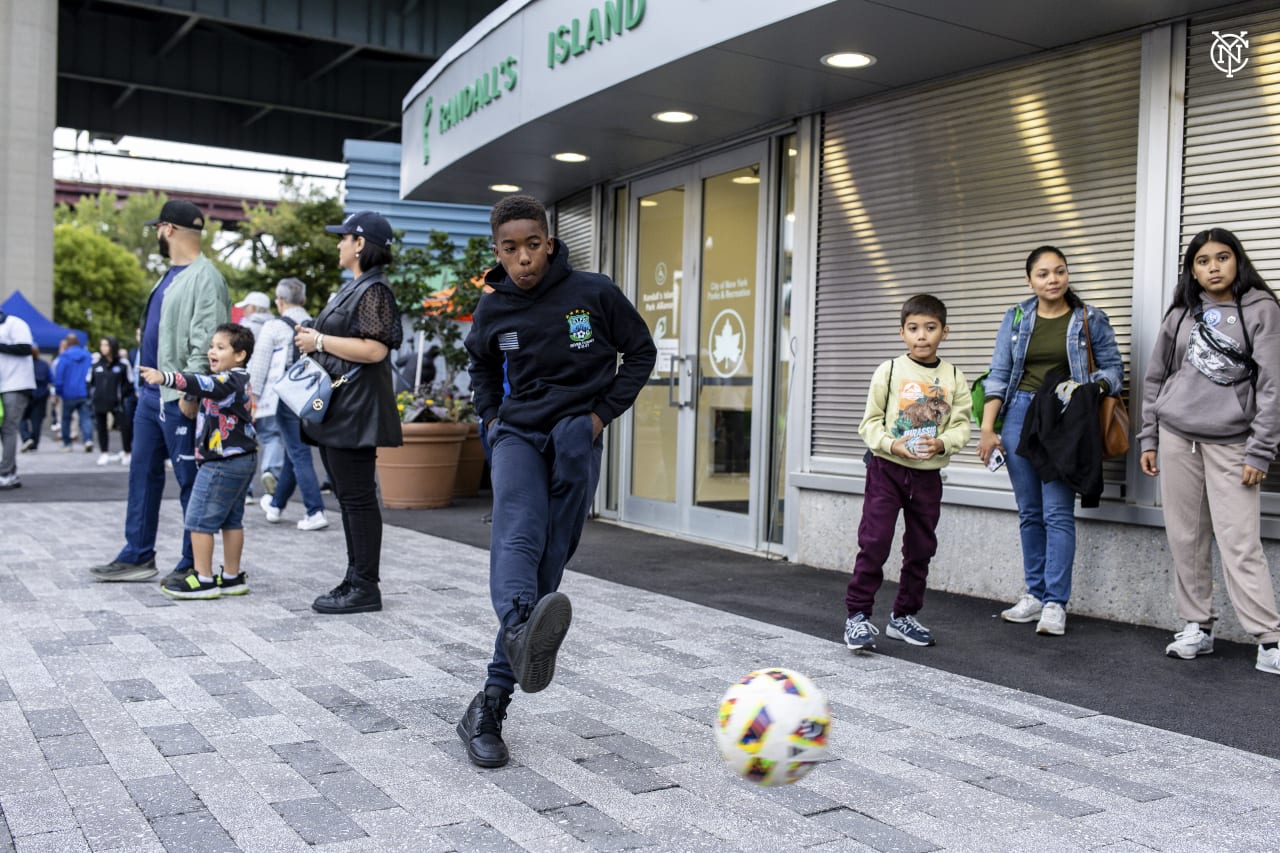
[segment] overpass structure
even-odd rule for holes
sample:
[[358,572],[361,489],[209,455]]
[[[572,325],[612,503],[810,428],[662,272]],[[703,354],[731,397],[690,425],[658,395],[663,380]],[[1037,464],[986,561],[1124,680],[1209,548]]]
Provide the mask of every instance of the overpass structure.
[[[59,125],[111,136],[132,135],[325,160],[340,161],[344,139],[399,140],[402,96],[444,51],[500,4],[499,0],[363,0],[344,4],[331,0],[238,0],[234,3],[203,0],[0,0],[0,127],[4,128],[0,157],[0,229],[21,251],[8,253],[6,281],[22,281],[24,290],[43,312],[52,308],[52,133]],[[0,283],[0,299],[10,286]]]

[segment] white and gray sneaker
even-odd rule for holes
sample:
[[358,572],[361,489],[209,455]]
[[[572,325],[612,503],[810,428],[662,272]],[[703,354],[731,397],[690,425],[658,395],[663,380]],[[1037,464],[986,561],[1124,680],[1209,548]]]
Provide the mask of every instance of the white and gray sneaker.
[[268,523],[279,523],[281,519],[281,510],[273,506],[273,495],[263,495],[259,503],[265,514]]
[[305,531],[311,531],[320,530],[328,527],[329,523],[322,510],[307,515],[304,519],[298,521],[296,525],[297,529]]
[[1272,649],[1265,649],[1260,645],[1258,649],[1255,668],[1260,671],[1272,674],[1280,675],[1280,648]]
[[1026,623],[1036,620],[1040,615],[1043,607],[1041,601],[1030,593],[1026,593],[1012,606],[1002,611],[999,616],[1005,621],[1015,623]]
[[1066,615],[1063,605],[1055,602],[1049,602],[1044,604],[1036,632],[1042,635],[1060,636],[1065,633]]
[[1187,622],[1183,630],[1175,634],[1173,642],[1167,645],[1165,650],[1166,656],[1190,660],[1201,655],[1212,654],[1214,650],[1212,631],[1205,633],[1198,622]]
[[859,611],[846,619],[844,634],[847,647],[856,652],[875,651],[875,637],[880,631]]

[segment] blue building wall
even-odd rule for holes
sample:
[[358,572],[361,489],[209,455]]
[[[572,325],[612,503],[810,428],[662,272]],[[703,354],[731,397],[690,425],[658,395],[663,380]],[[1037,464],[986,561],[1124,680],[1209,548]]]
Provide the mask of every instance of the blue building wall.
[[346,140],[343,149],[344,160],[347,164],[345,213],[368,209],[378,211],[388,218],[394,229],[404,232],[404,243],[408,246],[424,246],[429,231],[436,230],[447,232],[458,246],[464,246],[470,236],[489,236],[489,208],[481,206],[402,200],[399,195],[400,155],[401,147],[398,143]]

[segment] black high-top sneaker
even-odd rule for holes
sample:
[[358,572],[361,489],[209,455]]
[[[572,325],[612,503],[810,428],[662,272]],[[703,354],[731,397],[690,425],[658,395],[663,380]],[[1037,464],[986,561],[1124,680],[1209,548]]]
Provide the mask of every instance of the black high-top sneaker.
[[317,597],[311,606],[315,612],[327,614],[347,614],[378,611],[382,609],[380,591],[376,582],[370,582],[349,573],[348,578],[328,593]]
[[553,679],[557,654],[571,623],[572,609],[568,597],[562,593],[552,592],[545,596],[527,613],[522,613],[522,622],[507,628],[503,634],[503,648],[522,691],[534,693],[545,689]]
[[478,766],[489,768],[503,767],[509,760],[509,753],[501,734],[502,726],[510,700],[510,694],[495,686],[489,686],[475,696],[455,729],[466,748],[469,759]]

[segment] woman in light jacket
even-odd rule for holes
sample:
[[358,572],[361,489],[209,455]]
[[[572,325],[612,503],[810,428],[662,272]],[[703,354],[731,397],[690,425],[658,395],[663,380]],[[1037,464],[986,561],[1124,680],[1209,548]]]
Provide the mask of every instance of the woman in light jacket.
[[[1105,394],[1118,394],[1123,385],[1123,361],[1106,313],[1089,306],[1088,325],[1096,369],[1090,374],[1084,328],[1085,303],[1071,290],[1065,254],[1053,246],[1041,246],[1032,251],[1026,261],[1027,282],[1034,295],[1008,310],[999,329],[988,375],[984,382],[986,401],[981,417],[981,434],[977,452],[985,464],[997,447],[1004,453],[1019,512],[1019,524],[1026,590],[1018,601],[1000,614],[1008,622],[1027,623],[1038,619],[1037,634],[1062,635],[1065,631],[1065,609],[1070,597],[1075,544],[1075,491],[1061,480],[1042,482],[1031,461],[1016,453],[1033,397],[1053,369],[1066,370],[1077,384],[1096,382]],[[1002,414],[1003,429],[998,434],[994,425]]]

